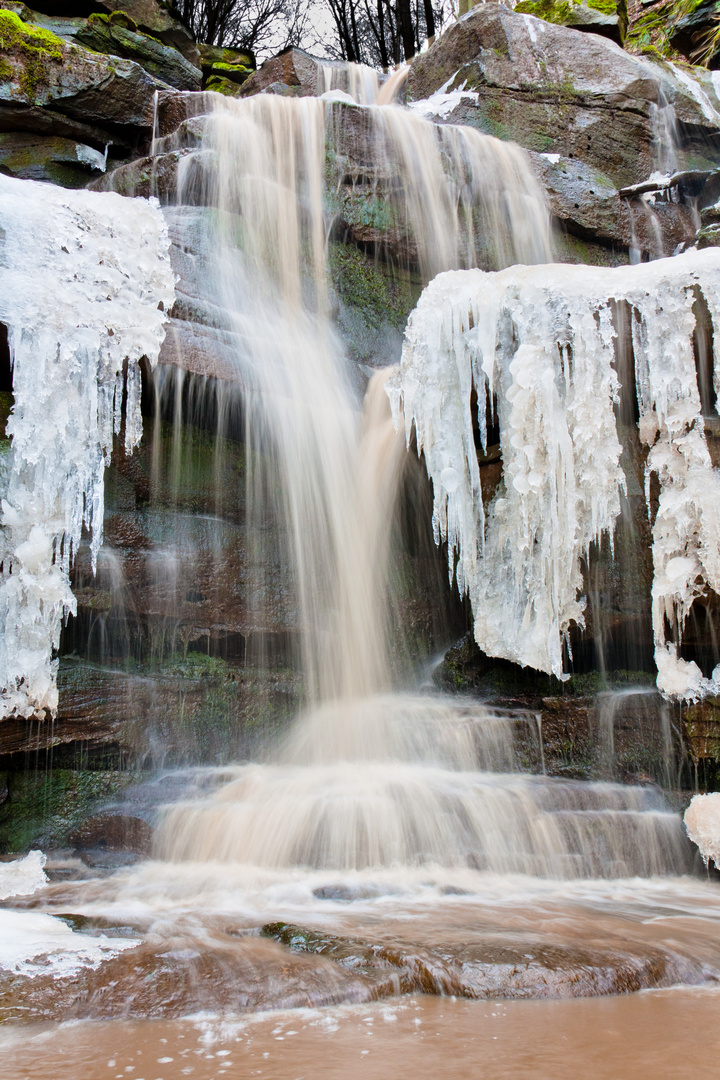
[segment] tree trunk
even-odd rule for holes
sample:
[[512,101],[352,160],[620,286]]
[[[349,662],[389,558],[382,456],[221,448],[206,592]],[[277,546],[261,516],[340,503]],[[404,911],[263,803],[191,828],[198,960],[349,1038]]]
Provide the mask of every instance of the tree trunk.
[[397,6],[400,35],[403,47],[404,57],[407,60],[411,59],[415,54],[414,30],[410,2],[410,0],[398,0]]
[[431,44],[435,36],[435,19],[432,4],[432,0],[424,0],[424,10],[428,43]]

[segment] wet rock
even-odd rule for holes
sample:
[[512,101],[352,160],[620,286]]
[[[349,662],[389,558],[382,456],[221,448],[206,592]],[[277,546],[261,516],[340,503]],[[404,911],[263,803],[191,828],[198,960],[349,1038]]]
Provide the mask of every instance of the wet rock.
[[330,885],[317,888],[313,891],[313,895],[319,899],[343,902],[350,902],[373,897],[378,895],[377,890],[360,887],[354,888],[343,885]]
[[692,760],[696,765],[703,761],[720,764],[720,700],[716,698],[708,698],[703,701],[685,705],[682,710],[683,732]]
[[[685,136],[701,152],[705,133],[716,130],[717,117],[705,114],[700,103],[667,67],[628,55],[613,42],[594,34],[585,34],[506,9],[497,3],[481,4],[447,30],[436,44],[412,63],[407,92],[412,100],[428,98],[442,87],[445,93],[464,88],[451,112],[444,111],[443,121],[466,123],[540,153],[551,153],[580,161],[603,173],[616,188],[646,179],[652,171],[652,109],[660,99],[660,86],[665,99],[674,104],[678,117],[689,126]],[[710,103],[717,100],[708,75],[696,72]]]
[[670,952],[657,948],[617,951],[599,946],[589,950],[574,946],[539,944],[528,939],[516,943],[501,934],[487,934],[484,940],[463,944],[440,944],[432,948],[418,947],[406,942],[376,943],[341,937],[288,924],[265,925],[261,933],[280,942],[295,952],[317,954],[331,959],[342,968],[371,977],[383,972],[387,977],[394,973],[401,993],[425,993],[484,999],[588,997],[672,985],[681,970],[686,981],[700,983],[708,975],[702,964],[680,961]]
[[182,93],[168,89],[163,89],[158,93],[156,117],[157,135],[161,137],[173,134],[185,120],[198,116],[204,115],[212,111],[212,98],[205,92],[192,92]]
[[[79,828],[85,818],[97,812],[98,808],[130,784],[133,775],[120,769],[64,767],[60,754],[53,769],[25,769],[22,756],[14,768],[11,761],[7,774],[8,799],[0,809],[0,852],[23,852],[33,845],[44,849],[68,847],[70,833]],[[52,737],[49,730],[45,737]]]
[[199,67],[191,63],[175,48],[170,47],[155,39],[138,31],[132,20],[120,13],[114,13],[111,17],[91,16],[88,20],[86,26],[78,31],[75,37],[76,42],[95,51],[125,58],[138,63],[155,78],[180,90],[200,90],[202,78]]
[[140,818],[122,814],[112,814],[106,813],[92,816],[85,819],[80,826],[68,835],[68,842],[76,848],[85,849],[100,848],[107,851],[132,853],[146,855],[151,854],[154,830],[148,823]]
[[392,993],[391,981],[344,969],[323,956],[297,955],[267,939],[214,932],[196,940],[186,936],[145,943],[101,964],[96,971],[84,969],[71,978],[25,978],[0,972],[0,1018],[17,1020],[128,1019],[175,1018],[198,1012],[232,1013],[322,1006],[343,1003],[364,1002]]
[[4,173],[23,179],[44,180],[69,188],[86,186],[90,178],[105,171],[105,155],[88,145],[59,137],[37,135],[32,133],[0,133],[0,168]]
[[602,35],[622,45],[627,31],[628,15],[626,0],[557,0],[521,0],[515,7],[515,11],[541,18],[547,21],[575,29]]

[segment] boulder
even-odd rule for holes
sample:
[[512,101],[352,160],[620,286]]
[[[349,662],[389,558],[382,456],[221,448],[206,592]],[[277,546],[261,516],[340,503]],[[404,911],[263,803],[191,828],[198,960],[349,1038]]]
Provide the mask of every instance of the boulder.
[[139,64],[154,77],[180,90],[199,90],[201,86],[201,72],[198,66],[192,64],[177,50],[139,31],[129,18],[118,14],[112,16],[92,15],[76,34],[75,39],[78,43],[95,51],[132,60]]
[[595,34],[587,34],[512,11],[496,3],[487,3],[473,9],[450,28],[433,47],[413,61],[407,83],[410,100],[428,99],[423,109],[428,116],[435,110],[441,121],[466,123],[535,151],[557,153],[601,170],[618,187],[647,178],[653,170],[654,117],[659,103],[671,103],[684,126],[685,143],[703,145],[708,134],[718,129],[720,105],[707,73],[685,77],[668,66],[629,55],[614,42]]
[[[214,64],[209,70],[206,84],[206,89],[219,91],[216,86],[210,85],[213,83],[228,83],[235,84],[234,89],[239,85],[243,83],[253,74],[253,70],[243,65],[237,64]],[[219,92],[228,92],[220,90]]]
[[84,187],[94,173],[103,173],[105,169],[105,155],[90,146],[68,139],[55,136],[48,137],[22,132],[22,133],[0,133],[0,170],[6,174],[25,179],[48,181],[66,187]]
[[295,96],[313,96],[325,89],[321,84],[321,73],[324,65],[323,61],[300,49],[291,47],[264,62],[260,68],[243,84],[242,95],[247,96],[264,91],[269,92],[289,94]]
[[184,57],[199,68],[199,55],[191,33],[181,20],[178,10],[170,3],[166,3],[161,0],[33,0],[32,7],[39,14],[53,18],[86,18],[93,14],[106,14],[121,13],[130,19],[141,32],[151,35],[167,45],[180,51]]
[[256,69],[255,55],[249,50],[242,50],[202,44],[197,46],[200,54],[205,89],[233,96],[237,91],[238,85],[244,83]]
[[550,22],[588,32],[597,33],[607,37],[622,45],[627,31],[628,19],[627,4],[626,0],[521,0],[515,6],[515,11],[532,15]]
[[134,139],[152,128],[154,92],[165,86],[132,61],[105,56],[66,42],[50,32],[24,22],[13,12],[0,11],[0,112],[16,111],[16,131],[20,125],[23,113],[29,109],[51,109],[85,125],[102,128],[104,132],[132,129]]
[[[650,253],[655,257],[672,254],[678,245],[693,243],[696,227],[695,213],[692,205],[666,198],[651,204],[643,199],[641,190],[636,197],[622,197],[626,192],[619,192],[607,175],[600,170],[577,159],[553,154],[539,154],[529,151],[536,177],[546,191],[549,207],[555,219],[575,236],[628,249],[634,247]],[[657,248],[658,234],[662,236],[662,251]]]

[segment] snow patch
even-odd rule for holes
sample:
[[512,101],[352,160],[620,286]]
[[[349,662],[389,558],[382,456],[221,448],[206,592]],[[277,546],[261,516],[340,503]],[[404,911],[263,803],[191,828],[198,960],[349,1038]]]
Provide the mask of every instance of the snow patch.
[[460,105],[464,102],[478,104],[479,96],[477,92],[465,89],[466,85],[466,79],[459,87],[452,91],[446,92],[444,88],[448,86],[453,80],[449,80],[443,87],[428,98],[409,103],[409,107],[424,117],[429,118],[447,118]]
[[[109,938],[105,935],[93,936],[76,933],[62,920],[42,913],[1,909],[0,914],[0,969],[33,978],[40,975],[61,977],[73,975],[83,967],[96,967],[104,960],[116,955],[124,949],[135,947],[139,942],[122,938]],[[44,869],[46,857],[41,851],[32,851],[24,858],[0,864],[0,899],[33,894],[48,882]]]
[[84,967],[97,968],[100,963],[117,955],[123,950],[136,947],[139,941],[123,938],[109,938],[105,935],[93,936],[75,932],[59,918],[35,912],[0,910],[0,969],[33,978],[50,975],[56,978],[72,976]]

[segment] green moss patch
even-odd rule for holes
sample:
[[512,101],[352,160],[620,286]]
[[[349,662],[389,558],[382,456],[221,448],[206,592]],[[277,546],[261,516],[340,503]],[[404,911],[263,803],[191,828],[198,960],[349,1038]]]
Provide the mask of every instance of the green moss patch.
[[[50,31],[32,26],[24,22],[14,13],[0,10],[0,49],[17,57],[22,61],[24,70],[19,84],[25,96],[34,101],[38,84],[45,80],[51,63],[62,63],[63,57],[64,42]],[[2,76],[7,82],[12,72],[12,68],[10,73]],[[4,72],[10,67],[7,61],[2,61],[6,66]]]
[[233,96],[237,93],[239,88],[237,83],[223,77],[213,75],[207,81],[204,87],[205,90],[221,94],[225,96]]
[[90,812],[135,780],[136,774],[124,771],[57,769],[47,772],[42,769],[13,772],[7,776],[8,797],[0,814],[0,850],[9,853],[21,853],[33,845],[47,848],[67,846],[69,835]]

